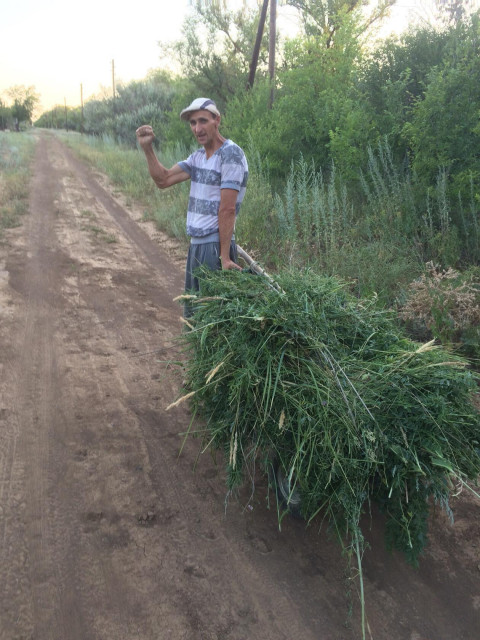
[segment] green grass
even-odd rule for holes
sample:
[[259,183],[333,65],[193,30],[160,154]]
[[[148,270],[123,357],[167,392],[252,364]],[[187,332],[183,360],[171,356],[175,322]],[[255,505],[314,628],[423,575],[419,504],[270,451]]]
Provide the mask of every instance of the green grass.
[[21,223],[21,218],[28,210],[29,182],[31,175],[31,164],[35,147],[35,137],[27,133],[0,132],[0,238],[4,229],[16,227]]
[[451,514],[449,502],[458,487],[477,484],[480,471],[480,415],[471,402],[479,380],[462,358],[432,343],[423,344],[410,340],[399,327],[393,313],[384,310],[374,298],[360,300],[349,293],[345,282],[306,271],[281,271],[274,276],[283,293],[278,292],[264,277],[237,272],[206,272],[200,275],[202,292],[189,301],[196,309],[190,330],[182,335],[187,357],[185,393],[200,424],[196,435],[202,438],[202,451],[212,448],[223,452],[228,492],[245,483],[254,486],[255,469],[278,463],[302,499],[302,513],[306,520],[325,521],[337,535],[345,551],[357,561],[359,574],[365,545],[360,520],[374,500],[385,513],[387,546],[401,551],[415,565],[426,544],[428,516],[436,504]]

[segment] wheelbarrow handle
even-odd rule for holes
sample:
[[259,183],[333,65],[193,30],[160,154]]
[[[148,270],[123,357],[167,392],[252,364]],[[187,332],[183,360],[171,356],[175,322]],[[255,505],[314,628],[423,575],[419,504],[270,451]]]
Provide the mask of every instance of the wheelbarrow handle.
[[280,286],[276,283],[272,277],[252,258],[242,247],[237,244],[237,252],[238,256],[242,258],[252,271],[259,275],[264,276],[277,291],[284,293]]

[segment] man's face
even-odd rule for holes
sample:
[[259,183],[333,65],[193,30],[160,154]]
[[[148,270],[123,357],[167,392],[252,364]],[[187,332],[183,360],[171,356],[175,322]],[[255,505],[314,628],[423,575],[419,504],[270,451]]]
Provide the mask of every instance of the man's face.
[[214,140],[218,132],[219,118],[207,110],[199,110],[192,113],[189,118],[189,121],[192,132],[200,145],[207,146]]

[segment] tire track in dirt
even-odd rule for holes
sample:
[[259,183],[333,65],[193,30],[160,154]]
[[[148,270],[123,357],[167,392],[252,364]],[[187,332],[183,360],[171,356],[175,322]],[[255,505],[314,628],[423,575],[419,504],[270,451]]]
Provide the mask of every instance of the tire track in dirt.
[[[67,605],[76,599],[70,590],[75,583],[70,580],[58,581],[58,560],[62,546],[56,528],[61,525],[61,509],[56,509],[56,498],[52,490],[59,478],[55,477],[56,459],[56,440],[59,424],[62,419],[62,401],[58,351],[55,335],[57,314],[61,306],[61,273],[55,243],[53,194],[56,190],[55,177],[49,170],[49,158],[44,145],[40,143],[36,155],[36,172],[33,180],[30,203],[31,215],[25,218],[25,247],[11,255],[8,264],[11,286],[21,298],[21,327],[16,333],[15,356],[10,359],[10,375],[14,385],[12,389],[10,423],[16,425],[19,445],[13,463],[21,465],[23,474],[22,499],[24,520],[19,520],[16,513],[12,513],[13,525],[10,535],[10,547],[13,552],[8,558],[15,580],[21,576],[22,589],[15,594],[15,608],[7,598],[3,602],[11,605],[8,611],[2,610],[2,630],[6,637],[16,637],[16,626],[23,630],[34,629],[38,637],[84,637],[84,629],[76,624],[75,608]],[[22,543],[21,554],[14,553],[18,541],[12,542],[17,534]],[[28,615],[23,619],[15,613],[28,607]],[[21,564],[15,564],[15,560],[21,560]],[[62,535],[69,534],[66,528]]]
[[65,156],[76,177],[82,181],[95,201],[105,208],[131,242],[133,250],[140,252],[151,268],[161,275],[161,280],[158,281],[158,295],[163,308],[167,307],[175,313],[179,313],[179,306],[173,302],[172,298],[181,290],[183,280],[178,268],[164,252],[160,251],[158,246],[139,226],[128,213],[94,177],[91,171],[72,154],[68,149],[64,149]]
[[[178,431],[184,431],[190,419],[186,411],[179,411],[177,417],[166,415],[156,407],[153,411],[148,411],[149,397],[134,397],[130,394],[130,407],[140,420],[149,454],[149,461],[155,461],[151,472],[157,492],[155,505],[150,505],[155,511],[155,521],[168,524],[162,527],[162,546],[169,550],[162,556],[162,572],[169,576],[182,576],[180,583],[176,580],[175,593],[171,595],[178,611],[186,611],[195,635],[202,638],[247,637],[250,632],[242,630],[242,624],[258,623],[263,617],[263,626],[271,629],[272,637],[287,639],[298,624],[290,619],[290,629],[285,635],[284,620],[275,621],[272,616],[263,614],[289,602],[288,593],[282,592],[264,575],[262,579],[254,564],[249,562],[246,574],[244,570],[245,558],[235,553],[235,544],[228,544],[232,535],[230,522],[224,535],[214,533],[211,522],[213,516],[217,526],[223,519],[224,486],[218,483],[218,473],[213,472],[217,482],[216,492],[208,496],[210,504],[206,503],[205,491],[200,495],[186,491],[184,478],[192,474],[191,466],[180,469],[170,447],[165,447],[165,436],[178,442]],[[140,249],[150,265],[163,275],[163,260],[159,260],[158,247],[151,251],[148,239],[145,247],[145,238],[130,232],[130,221],[122,220],[122,228]],[[232,581],[216,575],[210,568],[218,564],[217,556],[229,559],[226,571],[233,574],[241,587],[235,589]],[[261,553],[269,553],[268,543],[253,536],[247,537],[247,547],[260,548]],[[185,575],[199,581],[202,586],[200,590],[182,587]],[[89,192],[94,192],[89,174],[82,167],[75,171],[89,187]],[[95,306],[98,317],[105,323],[109,323],[110,309]],[[259,584],[260,588],[247,595],[244,589],[244,583]],[[216,613],[219,621],[211,621],[211,601],[217,602]],[[240,524],[240,536],[235,535],[245,547],[244,524]],[[297,632],[307,637],[303,621]],[[192,533],[194,534],[195,552],[192,556]],[[192,522],[196,524],[193,531],[187,524]],[[116,207],[113,218],[118,221]],[[212,473],[212,469],[207,469],[207,477]],[[263,600],[266,606],[257,606]],[[174,313],[178,314],[178,307],[174,307]],[[176,454],[179,444],[172,450]],[[240,603],[236,608],[230,603]],[[76,167],[79,163],[74,159],[73,163]],[[175,389],[170,396],[174,397]]]

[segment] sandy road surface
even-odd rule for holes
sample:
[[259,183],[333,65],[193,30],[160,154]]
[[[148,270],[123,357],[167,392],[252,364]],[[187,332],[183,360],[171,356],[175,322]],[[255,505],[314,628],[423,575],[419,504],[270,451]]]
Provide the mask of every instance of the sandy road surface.
[[[165,407],[177,397],[181,373],[167,362],[178,357],[179,308],[171,299],[182,291],[183,266],[162,248],[162,242],[103,188],[97,176],[80,164],[54,137],[42,135],[38,144],[29,211],[20,228],[9,231],[0,247],[0,640],[349,640],[360,637],[357,598],[353,594],[354,613],[348,618],[348,587],[339,548],[316,528],[286,518],[279,533],[275,510],[266,508],[262,488],[252,497],[249,487],[226,507],[223,474],[209,455],[200,456],[195,470],[198,441],[188,440],[180,458],[181,433],[188,429],[189,413],[183,405],[166,413]],[[434,520],[432,542],[418,571],[406,566],[402,559],[383,552],[381,525],[375,516],[370,530],[373,549],[365,557],[367,608],[371,633],[376,640],[479,640],[480,632],[480,508],[465,496],[455,505],[456,525],[452,528],[441,515]]]

